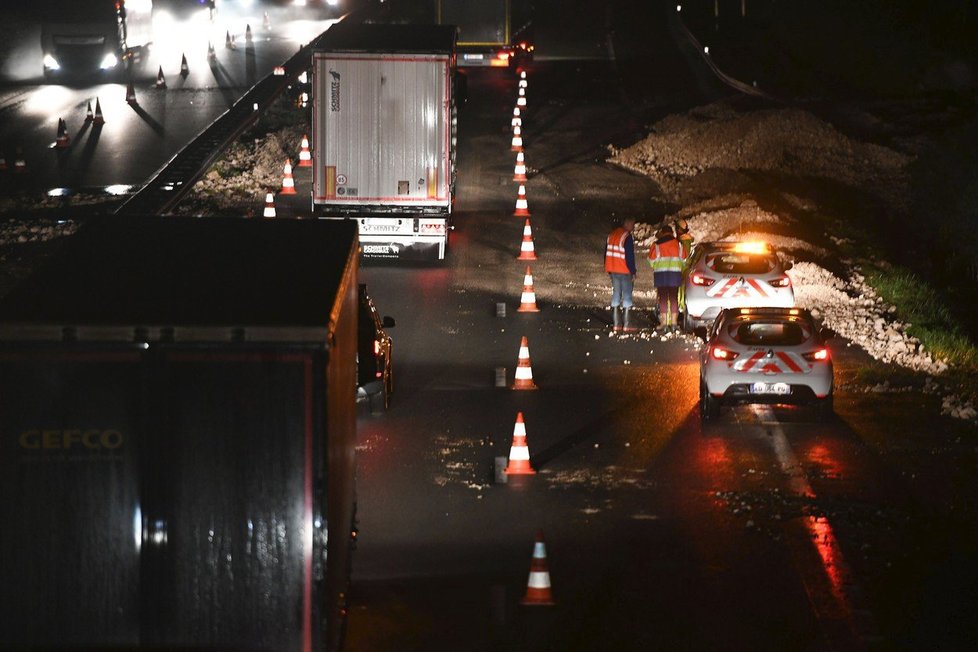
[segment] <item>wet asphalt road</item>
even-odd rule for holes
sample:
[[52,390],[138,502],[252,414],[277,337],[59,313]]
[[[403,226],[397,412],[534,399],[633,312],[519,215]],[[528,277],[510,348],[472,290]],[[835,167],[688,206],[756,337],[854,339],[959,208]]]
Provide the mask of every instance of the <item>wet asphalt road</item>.
[[[833,341],[837,377],[836,420],[817,425],[805,409],[744,407],[726,411],[718,423],[702,424],[696,411],[698,363],[695,342],[654,339],[648,330],[628,338],[608,338],[603,294],[588,308],[541,301],[541,314],[516,314],[524,266],[514,260],[522,224],[511,216],[514,193],[508,123],[515,82],[490,70],[470,73],[470,102],[461,117],[459,199],[450,259],[445,266],[405,268],[366,264],[361,272],[382,314],[395,316],[395,393],[389,413],[361,418],[359,489],[360,538],[355,564],[348,646],[353,650],[959,649],[975,639],[975,448],[937,414],[939,399],[917,394],[877,395],[854,391],[855,370],[871,362],[843,341]],[[581,262],[565,253],[589,242],[596,258],[616,212],[652,222],[671,210],[652,182],[604,165],[603,146],[627,141],[649,121],[724,94],[674,40],[657,6],[623,19],[618,4],[601,17],[566,11],[561,23],[538,24],[539,52],[553,39],[554,56],[531,69],[532,98],[526,130],[535,241],[540,260],[533,266],[539,296],[559,295],[559,284],[546,284]],[[492,483],[493,458],[508,455],[516,412],[523,411],[535,476],[504,485]],[[555,607],[521,607],[536,531],[545,536]],[[537,392],[518,392],[495,386],[497,368],[504,367],[511,383],[521,336],[528,337]],[[496,316],[499,302],[507,303],[507,317]]]

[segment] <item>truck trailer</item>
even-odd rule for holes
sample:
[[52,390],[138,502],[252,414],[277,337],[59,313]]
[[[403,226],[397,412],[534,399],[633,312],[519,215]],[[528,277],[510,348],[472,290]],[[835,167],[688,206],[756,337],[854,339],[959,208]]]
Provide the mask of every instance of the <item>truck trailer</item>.
[[36,9],[40,14],[42,61],[43,74],[47,77],[74,75],[108,74],[122,70],[126,66],[145,59],[146,52],[152,41],[153,0],[91,0],[87,2],[76,0],[41,0]]
[[383,24],[349,24],[343,21],[331,27],[312,59],[312,107],[313,210],[319,217],[357,221],[362,254],[369,257],[445,259],[454,200],[457,131],[455,33],[452,27],[432,25]]
[[0,301],[0,561],[0,649],[204,649],[289,651],[336,650],[341,646],[355,524],[355,469],[358,258],[355,226],[332,222],[174,218],[110,218],[85,224],[45,265]]

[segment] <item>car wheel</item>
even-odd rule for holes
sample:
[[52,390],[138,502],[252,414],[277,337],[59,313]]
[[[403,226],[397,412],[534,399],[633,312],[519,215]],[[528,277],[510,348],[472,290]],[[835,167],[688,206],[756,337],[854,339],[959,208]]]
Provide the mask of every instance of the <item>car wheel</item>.
[[683,333],[693,333],[695,327],[693,321],[690,317],[687,311],[680,312],[680,322],[682,329]]
[[708,391],[705,383],[701,379],[700,388],[700,400],[699,405],[701,420],[710,420],[715,419],[719,416],[720,408],[720,400],[716,397],[712,396]]
[[817,399],[813,405],[814,415],[817,422],[825,422],[830,421],[834,414],[833,395],[831,394],[822,399]]

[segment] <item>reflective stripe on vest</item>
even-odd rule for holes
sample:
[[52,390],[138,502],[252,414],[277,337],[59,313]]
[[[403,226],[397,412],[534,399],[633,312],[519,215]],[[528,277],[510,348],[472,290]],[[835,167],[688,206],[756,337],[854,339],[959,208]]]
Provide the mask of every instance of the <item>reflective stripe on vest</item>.
[[660,244],[656,243],[649,249],[649,257],[650,263],[654,272],[668,272],[672,271],[681,273],[683,268],[683,259],[681,256],[681,247],[678,240],[672,239]]
[[631,270],[628,267],[626,257],[625,242],[630,234],[623,227],[619,227],[610,234],[607,243],[605,263],[605,272],[612,273],[631,274]]

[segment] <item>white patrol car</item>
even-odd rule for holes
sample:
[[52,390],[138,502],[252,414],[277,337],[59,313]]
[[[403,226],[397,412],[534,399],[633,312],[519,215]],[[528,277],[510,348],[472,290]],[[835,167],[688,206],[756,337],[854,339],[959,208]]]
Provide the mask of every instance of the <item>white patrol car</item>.
[[817,420],[824,420],[832,414],[833,386],[833,364],[825,341],[835,335],[831,330],[817,327],[809,311],[795,308],[738,308],[722,310],[709,332],[699,329],[705,335],[706,345],[701,351],[700,384],[700,412],[703,420],[717,417],[722,403],[813,404]]
[[785,272],[793,266],[791,262],[783,263],[775,250],[764,242],[706,242],[694,247],[684,274],[683,299],[680,306],[680,322],[686,332],[692,332],[697,326],[707,325],[725,308],[748,307],[793,307],[795,302],[791,281]]

